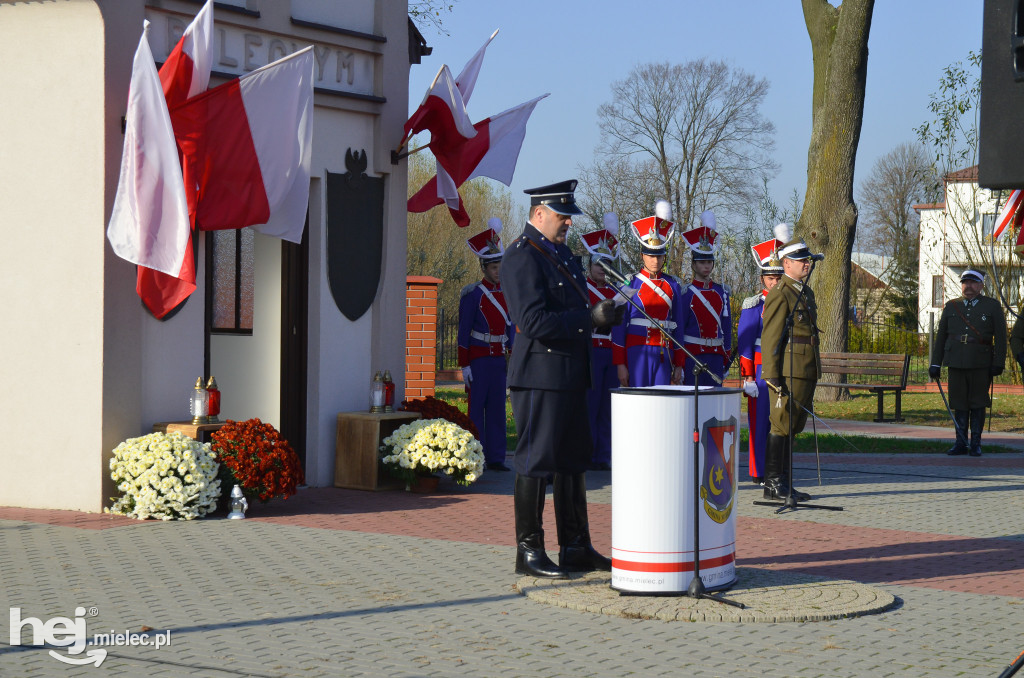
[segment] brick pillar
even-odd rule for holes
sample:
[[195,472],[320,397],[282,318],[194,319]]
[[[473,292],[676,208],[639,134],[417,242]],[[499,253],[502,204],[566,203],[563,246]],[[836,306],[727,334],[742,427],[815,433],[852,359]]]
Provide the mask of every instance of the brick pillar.
[[412,399],[433,396],[435,392],[435,379],[437,304],[437,289],[442,280],[426,276],[407,276],[406,364],[405,369],[405,398]]

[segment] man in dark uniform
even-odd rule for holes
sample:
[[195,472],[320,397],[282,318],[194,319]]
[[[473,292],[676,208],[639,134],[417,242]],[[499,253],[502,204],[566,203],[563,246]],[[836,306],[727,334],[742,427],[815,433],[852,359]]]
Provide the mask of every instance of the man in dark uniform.
[[[934,341],[929,376],[938,381],[943,363],[948,367],[948,399],[955,418],[956,442],[946,454],[981,456],[981,440],[986,408],[990,405],[989,392],[992,378],[1002,373],[1005,365],[1007,337],[1005,317],[999,301],[981,294],[984,283],[984,273],[969,269],[961,274],[962,297],[947,302],[944,307]],[[971,436],[969,446],[967,439],[968,423]]]
[[[762,377],[772,392],[769,396],[769,411],[770,429],[765,450],[764,493],[765,499],[780,499],[790,495],[797,501],[809,501],[811,496],[792,487],[790,438],[802,431],[813,403],[813,397],[817,381],[821,376],[821,370],[815,296],[806,282],[813,261],[822,255],[812,255],[803,239],[793,239],[789,229],[780,224],[776,231],[776,237],[786,243],[779,251],[784,274],[765,299],[761,340],[762,356]],[[787,320],[792,315],[793,319],[789,334],[785,337]],[[791,417],[789,398],[793,398]]]
[[[524,191],[532,197],[529,218],[521,237],[508,247],[503,258],[503,286],[511,318],[518,332],[510,359],[508,381],[518,438],[514,461],[515,468],[514,499],[517,547],[516,572],[542,577],[564,578],[567,571],[611,570],[611,561],[592,549],[587,515],[585,475],[593,453],[587,406],[587,390],[590,385],[591,328],[621,323],[623,308],[609,299],[590,306],[585,277],[564,241],[573,216],[582,213],[574,201],[575,179]],[[545,553],[542,519],[547,479],[552,476],[556,523],[560,545],[559,567]]]

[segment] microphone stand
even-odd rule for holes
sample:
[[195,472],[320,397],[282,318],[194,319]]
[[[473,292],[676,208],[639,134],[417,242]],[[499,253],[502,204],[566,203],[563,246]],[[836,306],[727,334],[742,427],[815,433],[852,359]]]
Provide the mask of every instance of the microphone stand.
[[699,508],[699,463],[700,437],[698,412],[699,408],[699,377],[701,373],[709,375],[714,382],[721,386],[722,380],[670,333],[629,295],[623,293],[622,288],[628,285],[628,280],[601,258],[596,260],[598,264],[620,287],[616,287],[616,292],[660,330],[662,336],[684,352],[693,362],[694,384],[693,447],[693,465],[694,485],[693,490],[694,574],[686,593],[688,597],[696,599],[707,599],[744,609],[744,604],[708,593],[700,575],[700,561],[699,538],[700,531]]
[[[794,395],[791,388],[788,398],[788,428],[786,466],[789,480],[786,497],[780,502],[773,501],[755,500],[752,504],[778,507],[775,513],[801,508],[842,511],[844,507],[829,506],[803,503],[799,505],[793,495],[793,453],[795,434],[793,425],[794,403]],[[804,299],[809,280],[816,266],[816,261],[812,256],[811,261],[811,268],[807,275],[801,282],[801,286],[792,310],[787,316],[782,334],[773,354],[781,356],[784,347],[788,340],[789,354],[789,380],[788,385],[792,386],[794,378],[794,343],[791,339],[791,334],[796,314],[800,308],[800,303]],[[777,395],[782,396],[781,387]]]

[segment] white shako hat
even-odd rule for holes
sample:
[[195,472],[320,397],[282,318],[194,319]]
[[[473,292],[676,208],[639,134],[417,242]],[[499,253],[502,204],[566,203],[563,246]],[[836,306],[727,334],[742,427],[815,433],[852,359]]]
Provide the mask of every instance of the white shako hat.
[[779,250],[779,259],[786,259],[801,260],[810,258],[814,256],[810,251],[805,241],[801,238],[793,238],[792,229],[788,224],[780,223],[775,228],[775,237],[784,243],[783,247]]
[[617,247],[618,243],[617,236],[619,228],[618,216],[614,213],[610,212],[604,215],[603,222],[604,228],[602,229],[582,234],[581,239],[592,260],[602,258],[611,260],[617,258]]
[[500,239],[500,234],[503,229],[503,221],[499,218],[493,217],[488,220],[488,228],[467,240],[467,244],[473,253],[484,263],[500,260],[504,251]]

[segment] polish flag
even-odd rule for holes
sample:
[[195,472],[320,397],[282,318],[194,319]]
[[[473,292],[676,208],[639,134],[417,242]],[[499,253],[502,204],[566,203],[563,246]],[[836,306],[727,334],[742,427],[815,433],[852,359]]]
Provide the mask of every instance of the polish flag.
[[[1021,215],[1024,215],[1024,210],[1020,210],[1022,199],[1024,192],[1019,189],[1012,191],[1012,192],[997,219],[996,226],[993,236],[993,240],[998,239],[1007,226],[1015,222],[1015,226],[1020,226]],[[1014,220],[1015,215],[1018,217]]]
[[169,107],[173,107],[208,89],[213,59],[213,0],[208,0],[188,26],[158,72]]
[[[448,170],[456,185],[461,186],[464,182],[480,176],[488,177],[509,185],[512,179],[525,134],[528,120],[538,102],[549,95],[545,94],[499,114],[480,121],[474,126],[477,132],[475,136],[454,147],[448,148],[432,145],[433,154]],[[408,200],[408,212],[424,212],[445,202],[438,194],[438,178],[434,177]],[[460,198],[458,206],[454,209],[448,206],[453,218],[459,226],[469,226],[470,220]]]
[[[160,69],[159,76],[168,107],[173,107],[208,89],[213,59],[213,0],[208,0],[187,28]],[[136,292],[155,318],[162,319],[196,290],[194,250],[190,224],[187,244],[181,267],[175,276],[142,266],[138,266]],[[189,174],[186,169],[183,173],[190,214],[194,216],[195,200],[194,182],[189,181]]]
[[167,107],[146,34],[149,22],[147,20],[134,57],[127,109],[125,137],[119,182],[107,231],[107,237],[115,253],[127,261],[171,275],[177,274],[181,268],[188,239],[189,225],[188,210],[179,160]]
[[[462,96],[464,105],[468,105],[481,69],[487,47],[498,33],[496,29],[484,44],[467,63],[455,80],[458,89]],[[445,171],[440,162],[436,162],[436,166],[438,197],[442,199],[450,209],[458,209],[460,198],[456,184],[449,174]]]
[[[422,103],[404,125],[405,138],[426,130],[430,131],[432,149],[455,146],[477,134],[468,116],[462,95],[447,65],[442,65],[426,94]],[[444,160],[437,158],[443,166]]]
[[171,113],[176,138],[185,158],[186,171],[191,173],[197,186],[196,223],[201,230],[236,229],[249,226],[262,233],[297,243],[301,242],[308,202],[310,175],[313,114],[313,50],[310,46],[232,81],[203,93],[174,108]]

